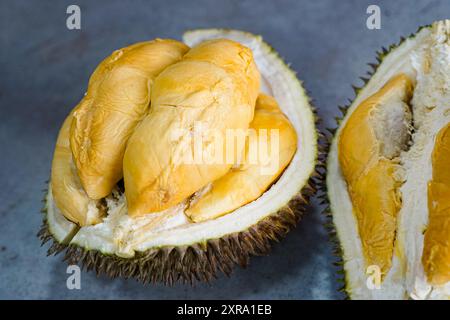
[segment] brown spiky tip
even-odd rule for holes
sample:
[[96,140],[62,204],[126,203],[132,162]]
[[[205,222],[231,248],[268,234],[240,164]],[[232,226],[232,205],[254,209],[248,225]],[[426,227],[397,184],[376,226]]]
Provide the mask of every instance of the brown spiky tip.
[[46,243],[50,242],[51,244],[47,251],[47,256],[54,255],[55,255],[63,251],[64,251],[67,246],[58,242],[53,236],[50,231],[48,227],[47,221],[44,221],[42,224],[37,236],[41,241],[41,246],[45,245]]

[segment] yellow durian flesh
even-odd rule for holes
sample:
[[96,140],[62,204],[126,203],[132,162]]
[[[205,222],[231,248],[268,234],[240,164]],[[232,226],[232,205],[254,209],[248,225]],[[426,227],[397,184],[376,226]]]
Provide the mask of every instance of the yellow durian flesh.
[[101,219],[104,214],[103,210],[99,209],[97,201],[90,199],[87,195],[82,186],[76,171],[73,161],[72,154],[69,143],[69,138],[71,123],[74,115],[71,113],[64,122],[59,133],[56,144],[52,163],[51,178],[52,193],[55,204],[67,219],[80,225],[85,226],[95,224],[101,222]]
[[[201,194],[200,198],[191,203],[186,213],[195,223],[219,217],[228,213],[260,197],[279,176],[290,162],[297,149],[297,138],[296,133],[289,121],[279,108],[278,104],[273,97],[259,94],[256,104],[254,118],[250,125],[250,130],[254,130],[255,140],[251,140],[255,148],[252,152],[258,152],[258,143],[266,143],[266,148],[262,158],[254,157],[257,161],[252,160],[250,153],[250,137],[247,138],[244,159],[241,165],[232,169],[226,174],[212,183],[207,192]],[[272,137],[279,140],[272,146],[277,146],[276,150],[271,150],[272,142]],[[265,135],[267,139],[257,139],[261,135]],[[271,136],[271,130],[277,134]]]
[[[205,41],[192,48],[183,58],[183,60],[203,61],[212,63],[226,70],[234,79],[239,87],[246,87],[247,90],[235,93],[240,94],[241,104],[248,104],[254,106],[260,90],[260,75],[255,63],[251,50],[247,47],[235,41],[224,39],[215,39],[213,40]],[[253,117],[253,113],[254,109],[251,109],[250,122]],[[238,55],[241,59],[235,59]]]
[[[152,103],[150,112],[136,129],[129,141],[124,155],[124,172],[125,192],[130,216],[139,216],[147,213],[165,210],[181,202],[206,185],[227,173],[234,163],[225,159],[209,163],[202,158],[200,162],[193,160],[194,148],[191,135],[196,125],[201,125],[205,133],[201,148],[205,154],[216,148],[211,142],[211,129],[225,140],[226,130],[247,130],[254,107],[241,97],[250,97],[250,82],[257,82],[259,87],[259,74],[254,63],[249,64],[250,71],[236,69],[231,72],[221,66],[221,57],[226,57],[222,64],[229,66],[232,61],[238,66],[248,59],[237,51],[233,54],[224,55],[222,51],[227,50],[229,39],[202,43],[202,48],[208,53],[197,60],[192,56],[167,68],[156,78],[151,97]],[[253,76],[247,81],[238,81],[235,79],[245,79],[247,73]],[[219,148],[225,148],[225,142]],[[208,47],[208,43],[212,45],[212,49]]]
[[422,263],[429,282],[433,285],[442,285],[450,281],[450,164],[450,124],[440,130],[436,138],[432,156],[432,179],[428,184],[428,199],[429,219],[424,238],[424,247],[422,257]]
[[[342,173],[346,181],[354,212],[357,221],[366,267],[374,265],[379,267],[384,276],[391,267],[396,231],[397,214],[401,207],[401,198],[399,190],[402,183],[399,173],[400,169],[399,158],[402,147],[406,148],[408,133],[408,122],[411,118],[411,113],[407,104],[412,96],[413,83],[405,74],[400,74],[390,79],[379,91],[362,102],[351,115],[341,132],[338,147],[338,157]],[[395,110],[402,112],[401,130],[390,128],[389,117],[390,110]],[[388,115],[383,119],[383,114]]]
[[151,87],[155,77],[165,68],[181,59],[188,47],[179,41],[157,39],[152,41],[138,43],[116,51],[100,63],[90,78],[87,93],[74,111],[70,137],[70,144],[73,154],[76,167],[82,184],[88,195],[93,199],[99,199],[107,196],[115,185],[122,177],[122,161],[127,141],[136,126],[148,111],[150,101]]

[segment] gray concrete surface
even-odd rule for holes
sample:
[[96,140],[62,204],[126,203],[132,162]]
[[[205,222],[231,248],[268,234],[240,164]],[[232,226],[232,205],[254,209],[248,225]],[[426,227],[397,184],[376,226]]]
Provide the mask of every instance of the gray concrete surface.
[[[247,269],[236,269],[231,278],[221,277],[209,285],[164,287],[160,285],[142,285],[132,280],[98,278],[92,273],[82,273],[82,289],[70,291],[66,287],[66,266],[59,256],[46,258],[46,247],[41,247],[36,235],[41,221],[39,211],[58,129],[65,116],[81,97],[86,87],[88,78],[97,63],[115,49],[134,42],[159,37],[179,38],[185,29],[212,27],[237,28],[260,34],[292,65],[313,97],[325,126],[332,126],[339,106],[354,96],[350,85],[359,83],[358,77],[367,71],[367,63],[374,61],[375,51],[415,31],[418,26],[450,16],[450,1],[367,1],[363,0],[343,1],[286,1],[171,1],[14,1],[0,0],[0,298],[76,299],[121,298],[129,299],[212,298],[249,299],[255,298],[318,299],[340,299],[331,249],[327,239],[319,206],[313,204],[302,222],[281,243],[274,245],[272,253],[266,257],[254,257]],[[66,7],[71,3],[80,4],[82,12],[82,31],[68,31],[65,25]],[[367,6],[374,3],[380,5],[382,12],[382,30],[368,30],[365,23]]]

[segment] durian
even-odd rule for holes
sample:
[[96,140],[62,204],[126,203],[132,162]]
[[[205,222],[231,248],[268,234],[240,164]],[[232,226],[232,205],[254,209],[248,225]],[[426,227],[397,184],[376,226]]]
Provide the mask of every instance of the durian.
[[378,63],[364,87],[356,90],[356,97],[346,110],[331,143],[328,156],[326,186],[330,205],[329,209],[342,254],[342,264],[345,274],[345,292],[353,299],[450,299],[450,293],[450,128],[450,20],[444,20],[419,29],[416,34],[380,54]]
[[[114,77],[116,68],[99,66],[91,78],[86,97],[69,115],[60,132],[54,158],[44,214],[44,222],[39,235],[43,242],[53,241],[48,254],[64,251],[68,263],[80,263],[88,269],[114,277],[134,277],[143,282],[180,282],[209,281],[221,271],[228,275],[235,264],[246,266],[250,255],[267,254],[272,240],[277,240],[296,224],[315,189],[318,159],[318,147],[314,111],[305,92],[295,74],[259,36],[235,30],[208,29],[187,32],[183,38],[185,44],[170,40],[155,40],[164,47],[135,55],[125,55],[137,45],[122,49],[105,60],[124,59],[124,68],[132,67],[136,80],[116,81],[113,88],[96,83],[97,77]],[[196,162],[192,137],[198,124],[206,125],[222,138],[228,130],[244,132],[244,139],[228,148],[228,144],[217,144],[223,152],[219,162]],[[253,137],[262,137],[265,130],[277,133],[260,143],[267,151],[260,162],[252,162],[252,129]],[[207,130],[202,130],[203,149],[209,150],[212,134]]]

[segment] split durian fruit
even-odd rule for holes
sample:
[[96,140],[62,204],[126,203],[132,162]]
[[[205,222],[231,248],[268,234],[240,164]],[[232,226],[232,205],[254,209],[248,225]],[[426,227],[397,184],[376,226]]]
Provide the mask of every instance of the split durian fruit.
[[450,20],[444,20],[420,29],[417,33],[379,56],[380,63],[364,87],[357,90],[357,94],[340,123],[330,147],[327,168],[327,186],[330,210],[343,255],[343,266],[345,273],[345,291],[354,299],[450,299],[450,26]]
[[298,221],[310,196],[314,191],[313,180],[318,153],[314,114],[308,98],[295,74],[260,37],[240,31],[211,29],[191,31],[184,35],[184,42],[160,39],[140,43],[118,50],[101,62],[91,77],[86,94],[65,120],[58,137],[53,160],[49,191],[46,196],[45,221],[39,235],[43,241],[54,240],[49,253],[65,252],[68,263],[81,263],[87,268],[112,276],[135,277],[141,281],[186,282],[212,279],[219,270],[229,275],[234,264],[245,266],[250,255],[267,253],[271,240],[276,240]]

